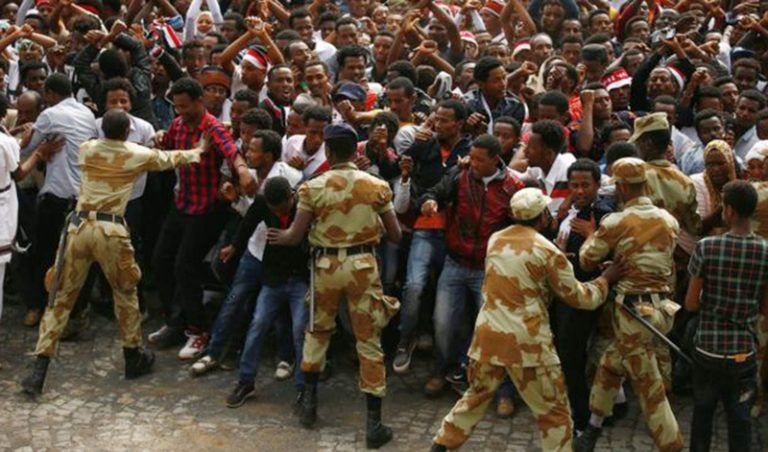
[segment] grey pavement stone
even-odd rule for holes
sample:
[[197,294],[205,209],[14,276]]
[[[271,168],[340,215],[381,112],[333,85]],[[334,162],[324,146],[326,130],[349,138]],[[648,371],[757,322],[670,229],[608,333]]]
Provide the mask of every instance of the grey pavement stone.
[[[20,393],[18,382],[28,371],[37,331],[21,327],[22,307],[11,305],[6,307],[0,329],[0,433],[0,451],[64,450],[71,451],[178,451],[239,450],[279,451],[293,450],[352,451],[365,449],[365,400],[357,390],[357,366],[346,352],[334,357],[336,372],[332,379],[319,385],[319,424],[314,430],[308,431],[301,428],[291,414],[295,391],[291,382],[277,382],[272,378],[275,362],[269,351],[263,359],[261,372],[256,381],[257,396],[239,409],[228,409],[223,402],[237,381],[237,372],[218,371],[199,378],[191,378],[187,371],[189,364],[178,361],[175,350],[158,352],[154,374],[134,381],[125,381],[122,376],[123,362],[115,322],[93,314],[90,328],[81,341],[61,343],[59,358],[52,361],[44,394],[38,402],[31,402]],[[388,375],[388,396],[384,402],[384,419],[395,431],[395,439],[383,450],[400,451],[426,451],[442,419],[458,398],[451,393],[435,400],[426,399],[420,392],[432,363],[428,356],[416,354],[411,374],[404,376]],[[540,451],[535,421],[522,401],[516,401],[517,410],[512,419],[502,420],[489,413],[462,450],[481,451]],[[646,451],[652,449],[652,442],[635,400],[630,397],[631,408],[628,417],[606,431],[598,444],[598,451]],[[692,410],[690,398],[675,398],[672,403],[684,436],[688,440]],[[713,451],[726,450],[727,433],[722,408],[717,414]],[[764,417],[755,424],[755,450],[768,450],[768,418]],[[159,321],[151,320],[145,332],[159,328]]]

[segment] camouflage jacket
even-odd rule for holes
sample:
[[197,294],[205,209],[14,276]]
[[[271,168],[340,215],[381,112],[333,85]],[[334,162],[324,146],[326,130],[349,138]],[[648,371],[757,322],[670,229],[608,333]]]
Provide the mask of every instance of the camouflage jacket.
[[492,235],[488,246],[483,291],[483,304],[477,317],[473,339],[468,355],[475,360],[501,366],[535,367],[560,364],[555,349],[548,314],[548,307],[555,296],[574,307],[585,309],[595,309],[604,302],[608,292],[608,283],[602,276],[588,283],[581,283],[575,278],[572,266],[564,254],[553,244],[529,226],[513,225]]
[[580,263],[585,268],[595,268],[607,258],[615,259],[623,256],[629,264],[629,273],[617,283],[616,292],[626,294],[651,293],[662,293],[670,291],[669,282],[674,270],[673,254],[679,231],[678,222],[672,215],[663,209],[654,206],[648,197],[639,197],[627,203],[622,211],[605,216],[598,229],[583,245],[580,251]]
[[680,171],[676,169],[666,160],[656,160],[646,162],[646,171],[648,195],[654,205],[666,210],[675,217],[681,229],[696,237],[700,236],[702,224],[697,209],[696,191],[692,181]]
[[123,215],[138,176],[143,172],[168,170],[186,164],[200,162],[201,150],[185,151],[162,151],[150,149],[134,143],[108,139],[88,140],[80,146],[79,161],[81,172],[81,182],[77,209]]
[[756,182],[753,185],[757,191],[758,195],[758,202],[752,218],[752,226],[754,233],[767,240],[768,240],[768,182]]
[[334,165],[329,171],[303,183],[298,190],[298,208],[310,212],[314,215],[314,221],[309,234],[310,245],[314,247],[341,248],[361,245],[378,243],[381,235],[380,215],[393,209],[392,192],[387,182],[360,170],[351,162]]

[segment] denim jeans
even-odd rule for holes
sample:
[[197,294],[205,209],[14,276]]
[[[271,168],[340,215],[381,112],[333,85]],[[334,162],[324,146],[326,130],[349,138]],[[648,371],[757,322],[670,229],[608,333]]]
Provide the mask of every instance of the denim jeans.
[[751,446],[751,431],[752,421],[750,412],[757,390],[757,365],[754,355],[741,364],[729,359],[712,358],[695,351],[693,358],[694,362],[693,379],[694,410],[692,421],[690,450],[696,452],[710,450],[714,414],[719,400],[723,402],[727,419],[729,451],[749,451]]
[[445,238],[443,230],[414,230],[407,263],[407,269],[400,314],[400,328],[401,340],[409,341],[413,339],[414,332],[418,323],[422,295],[425,288],[431,272],[435,269],[439,271],[445,260]]
[[210,339],[205,353],[217,360],[221,359],[221,354],[234,331],[240,319],[247,314],[247,307],[258,294],[261,287],[262,263],[246,250],[241,258],[231,287],[220,309],[213,326]]
[[465,267],[448,256],[445,260],[444,266],[438,282],[434,317],[435,339],[438,355],[438,363],[437,374],[444,374],[459,364],[466,362],[466,355],[474,322],[469,326],[467,317],[472,310],[476,313],[482,304],[481,290],[484,277],[484,270]]
[[[303,350],[304,333],[308,317],[308,312],[305,302],[305,297],[309,287],[308,282],[300,279],[292,278],[284,283],[274,287],[264,286],[259,295],[253,317],[249,327],[240,362],[240,381],[246,383],[252,383],[256,377],[265,336],[276,318],[280,310],[286,303],[290,309],[292,322],[292,337],[296,363],[301,362]],[[303,374],[297,366],[293,376],[297,389],[302,390],[304,386]]]

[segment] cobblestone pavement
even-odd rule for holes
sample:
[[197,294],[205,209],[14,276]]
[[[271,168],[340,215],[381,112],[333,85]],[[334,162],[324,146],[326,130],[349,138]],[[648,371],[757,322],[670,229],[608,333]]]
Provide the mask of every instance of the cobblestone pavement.
[[[219,371],[197,379],[188,377],[187,365],[177,360],[174,350],[159,352],[154,374],[132,382],[122,378],[123,360],[114,322],[94,314],[88,332],[77,342],[62,343],[58,359],[52,362],[44,394],[38,402],[32,402],[20,393],[19,380],[27,371],[37,332],[21,326],[22,310],[21,306],[7,306],[0,327],[0,450],[107,450],[111,451],[168,450],[257,450],[261,451],[316,450],[350,451],[365,449],[363,428],[365,420],[364,398],[357,392],[354,366],[345,353],[337,359],[337,373],[319,387],[319,426],[311,431],[303,430],[291,415],[290,405],[295,396],[291,382],[277,382],[273,379],[274,359],[265,358],[257,384],[257,396],[239,409],[228,409],[223,401],[238,379],[236,372]],[[385,421],[394,429],[396,438],[385,450],[427,450],[440,421],[457,398],[452,394],[436,400],[427,400],[419,390],[428,376],[427,358],[417,355],[412,373],[405,377],[389,374],[389,392],[384,404]],[[521,403],[512,420],[498,419],[489,414],[480,424],[463,450],[524,451],[539,449],[535,425],[529,411]],[[629,416],[605,432],[598,444],[598,451],[652,451],[652,442],[636,405],[632,402]],[[687,439],[690,429],[691,399],[675,399],[672,405]],[[756,430],[755,450],[768,450],[768,423],[764,417]],[[725,421],[722,409],[718,413],[714,450],[725,450]],[[151,331],[160,322],[151,319],[146,330]]]

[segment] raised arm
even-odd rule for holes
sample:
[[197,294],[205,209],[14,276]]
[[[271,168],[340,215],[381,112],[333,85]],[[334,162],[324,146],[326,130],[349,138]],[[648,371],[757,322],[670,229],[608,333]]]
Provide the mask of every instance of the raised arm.
[[224,50],[220,55],[219,60],[222,67],[227,71],[231,73],[234,72],[235,68],[233,61],[234,57],[244,48],[246,47],[253,37],[249,29],[234,41],[227,47]]
[[514,43],[517,38],[515,30],[515,18],[521,20],[526,33],[522,36],[531,36],[536,33],[537,27],[535,23],[528,12],[519,0],[509,0],[505,5],[501,12],[500,19],[501,24],[508,43]]
[[428,6],[429,9],[437,20],[439,22],[446,28],[446,30],[450,44],[450,49],[452,54],[459,55],[463,55],[463,42],[458,28],[446,11],[441,7],[434,4],[431,0]]
[[213,16],[214,24],[221,24],[223,21],[223,17],[220,6],[218,0],[205,0],[209,10]]
[[195,22],[198,15],[199,15],[202,3],[202,0],[193,0],[188,8],[185,18],[184,33],[183,33],[185,42],[194,39],[196,32],[196,26]]

